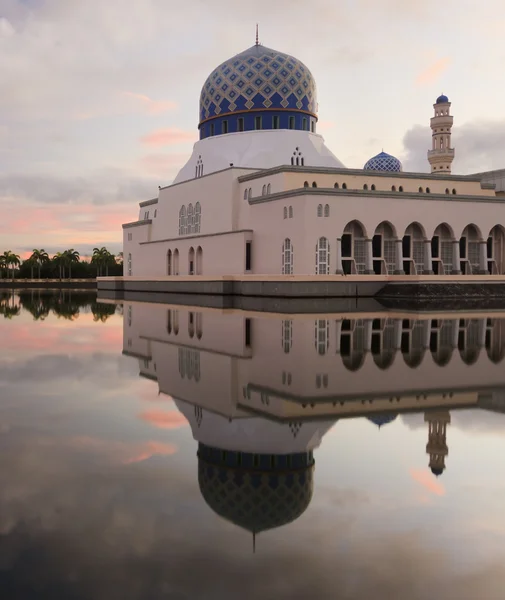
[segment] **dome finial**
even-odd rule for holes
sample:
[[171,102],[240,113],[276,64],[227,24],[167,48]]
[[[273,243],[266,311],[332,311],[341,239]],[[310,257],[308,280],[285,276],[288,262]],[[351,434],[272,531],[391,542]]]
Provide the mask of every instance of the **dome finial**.
[[256,23],[256,36],[255,45],[258,46],[259,44],[259,32],[258,23]]

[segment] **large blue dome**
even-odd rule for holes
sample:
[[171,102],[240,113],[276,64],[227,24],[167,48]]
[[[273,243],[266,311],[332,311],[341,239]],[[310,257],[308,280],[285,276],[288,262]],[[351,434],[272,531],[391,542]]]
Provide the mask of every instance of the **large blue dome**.
[[389,172],[402,172],[402,164],[397,158],[382,151],[382,152],[371,158],[367,162],[364,166],[364,170],[380,171]]
[[436,101],[436,104],[448,103],[449,101],[448,97],[445,95],[443,94],[439,96]]
[[[312,122],[317,120],[317,98],[315,81],[309,69],[299,60],[289,55],[258,44],[227,60],[217,67],[209,76],[203,86],[200,97],[199,126],[201,132],[204,125],[213,120],[217,128],[212,132],[207,130],[202,137],[251,129],[270,129],[283,128],[315,130]],[[248,127],[245,121],[240,122],[240,128],[236,127],[236,116],[241,113],[244,120],[250,112],[260,116],[269,113],[262,126]],[[272,115],[277,111],[277,121],[272,122]],[[227,119],[226,127],[221,126],[223,118]],[[286,113],[294,119],[290,122]],[[303,127],[300,116],[304,117]]]

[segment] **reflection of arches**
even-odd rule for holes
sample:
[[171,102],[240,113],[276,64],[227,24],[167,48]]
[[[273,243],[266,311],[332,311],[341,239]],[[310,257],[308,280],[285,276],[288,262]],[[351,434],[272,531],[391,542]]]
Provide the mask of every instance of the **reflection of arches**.
[[177,248],[176,248],[173,253],[173,274],[175,275],[179,275],[179,252]]
[[453,325],[452,320],[441,320],[433,319],[431,322],[430,349],[434,362],[440,366],[446,366],[449,362],[452,356],[453,350]]
[[196,274],[198,275],[202,275],[203,271],[203,251],[201,246],[198,246],[196,254]]
[[404,270],[406,274],[421,274],[425,271],[424,262],[424,240],[427,238],[423,227],[417,222],[412,222],[406,229],[403,237],[402,244],[404,263]]
[[486,351],[489,358],[493,363],[497,364],[501,362],[505,355],[505,319],[487,319],[485,343]]
[[189,312],[188,313],[188,334],[190,338],[193,338],[195,333],[195,313],[191,311]]
[[361,274],[365,272],[366,268],[366,232],[362,224],[357,221],[352,221],[346,225],[341,239],[342,255],[342,267],[345,274]]
[[352,320],[346,319],[342,321],[339,346],[343,364],[349,371],[358,371],[364,363],[366,354],[365,349],[365,332],[364,321],[361,319]]
[[480,251],[480,241],[482,238],[480,231],[474,224],[469,224],[463,231],[460,240],[460,255],[461,269],[463,274],[479,273]]
[[487,242],[488,269],[491,274],[501,274],[505,272],[505,229],[500,225],[496,225],[490,230]]
[[201,312],[197,312],[199,313],[196,313],[196,335],[198,339],[201,339],[203,334],[203,316]]
[[479,333],[479,319],[461,319],[459,324],[458,347],[461,358],[465,364],[470,365],[474,364],[477,360],[480,354]]
[[167,274],[168,276],[172,275],[172,251],[170,248],[167,253]]
[[195,251],[193,247],[190,247],[188,255],[188,274],[190,275],[194,275],[195,273],[194,268],[195,270]]
[[424,321],[418,320],[403,320],[402,328],[401,349],[404,361],[410,368],[416,368],[421,364],[425,354],[425,328]]
[[390,367],[394,361],[395,355],[395,321],[390,319],[374,319],[372,326],[371,351],[375,364],[382,369],[386,369]]
[[442,223],[435,230],[431,245],[432,249],[433,268],[434,274],[450,274],[454,269],[459,270],[459,265],[453,265],[453,247],[454,233],[448,224]]
[[329,320],[320,319],[315,321],[315,345],[318,355],[325,355],[329,347]]
[[329,243],[327,238],[321,237],[318,241],[316,248],[316,275],[325,275],[329,274],[330,264],[330,248]]
[[395,253],[396,233],[392,224],[385,221],[378,225],[374,233],[372,240],[373,264],[373,269],[376,274],[393,274],[395,270]]

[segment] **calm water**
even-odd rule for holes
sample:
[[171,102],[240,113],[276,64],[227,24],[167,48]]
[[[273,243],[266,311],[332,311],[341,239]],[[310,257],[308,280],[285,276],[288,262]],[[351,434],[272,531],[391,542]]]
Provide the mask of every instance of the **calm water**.
[[20,296],[0,296],[0,598],[5,599],[258,599],[502,599],[505,593],[505,314],[419,314],[275,315],[140,303],[102,304],[89,294],[23,292]]

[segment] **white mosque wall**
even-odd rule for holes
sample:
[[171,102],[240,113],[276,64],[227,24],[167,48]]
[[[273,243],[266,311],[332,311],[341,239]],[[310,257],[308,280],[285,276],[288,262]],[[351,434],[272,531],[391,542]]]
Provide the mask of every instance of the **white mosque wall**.
[[303,156],[305,165],[311,166],[339,168],[344,166],[325,145],[322,136],[305,131],[277,129],[279,130],[262,130],[225,134],[204,139],[195,143],[191,157],[175,178],[174,183],[178,183],[194,179],[199,164],[203,164],[203,173],[208,174],[225,169],[231,166],[252,169],[264,169],[291,164],[291,158],[295,152],[299,159]]

